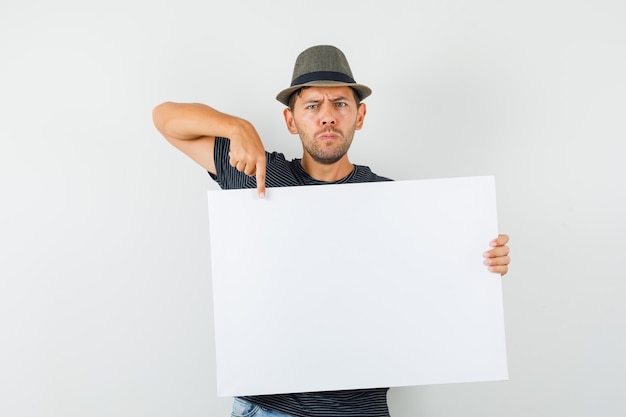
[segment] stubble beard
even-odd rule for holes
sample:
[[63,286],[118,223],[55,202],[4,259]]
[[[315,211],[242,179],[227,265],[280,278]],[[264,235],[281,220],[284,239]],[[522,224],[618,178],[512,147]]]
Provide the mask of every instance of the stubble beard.
[[[305,138],[307,137],[301,138],[305,151],[311,156],[313,160],[321,164],[328,165],[334,164],[343,158],[347,153],[351,145],[355,130],[353,126],[345,135],[340,131],[333,128],[326,129],[322,132],[332,132],[340,136],[342,139],[339,147],[335,147],[333,142],[320,141],[313,139]],[[321,133],[319,132],[315,136]]]

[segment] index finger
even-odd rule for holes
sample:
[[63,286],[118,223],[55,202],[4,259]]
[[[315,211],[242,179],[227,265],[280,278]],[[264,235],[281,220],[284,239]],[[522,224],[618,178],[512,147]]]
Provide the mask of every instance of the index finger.
[[265,184],[266,176],[266,160],[265,155],[263,158],[259,158],[256,165],[256,171],[255,171],[257,187],[258,195],[259,198],[264,198],[266,190]]

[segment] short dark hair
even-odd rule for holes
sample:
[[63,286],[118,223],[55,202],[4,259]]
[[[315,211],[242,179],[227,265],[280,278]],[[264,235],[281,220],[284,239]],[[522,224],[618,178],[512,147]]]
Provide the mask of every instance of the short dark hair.
[[[293,110],[296,98],[301,96],[301,93],[303,89],[309,88],[309,86],[304,86],[294,92],[289,96],[288,103],[288,109]],[[358,108],[361,102],[361,99],[359,94],[355,89],[351,88],[355,100]]]

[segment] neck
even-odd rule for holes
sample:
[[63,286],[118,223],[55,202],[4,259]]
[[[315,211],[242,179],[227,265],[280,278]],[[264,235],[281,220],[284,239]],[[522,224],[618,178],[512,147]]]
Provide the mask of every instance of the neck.
[[347,154],[342,157],[339,161],[331,164],[323,164],[316,161],[309,155],[306,152],[303,156],[301,164],[304,170],[313,178],[319,181],[330,182],[334,182],[342,179],[349,175],[353,171],[354,167],[352,163],[349,160]]

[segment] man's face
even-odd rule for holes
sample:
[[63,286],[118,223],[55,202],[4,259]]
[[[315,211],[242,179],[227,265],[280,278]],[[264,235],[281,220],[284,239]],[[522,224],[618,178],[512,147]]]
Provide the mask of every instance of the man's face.
[[355,130],[361,129],[366,111],[364,103],[357,105],[352,89],[345,87],[313,87],[302,89],[294,103],[293,110],[285,109],[284,114],[288,129],[291,133],[300,135],[305,153],[311,156],[316,162],[324,164],[333,164],[345,156],[351,144]]

